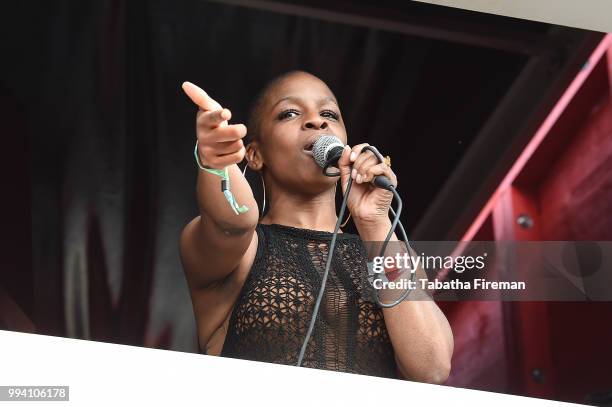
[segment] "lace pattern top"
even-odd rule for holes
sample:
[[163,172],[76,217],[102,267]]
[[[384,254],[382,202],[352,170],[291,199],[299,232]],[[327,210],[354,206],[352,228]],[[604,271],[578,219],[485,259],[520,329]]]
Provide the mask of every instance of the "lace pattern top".
[[[233,309],[221,356],[292,365],[297,363],[298,356],[309,325],[325,266],[332,233],[295,228],[287,226],[259,224],[256,229],[259,242],[254,262]],[[385,377],[398,377],[393,351],[383,318],[382,310],[366,299],[371,288],[367,280],[367,255],[359,235],[340,233],[337,238],[332,263],[318,317],[302,365],[308,367]]]

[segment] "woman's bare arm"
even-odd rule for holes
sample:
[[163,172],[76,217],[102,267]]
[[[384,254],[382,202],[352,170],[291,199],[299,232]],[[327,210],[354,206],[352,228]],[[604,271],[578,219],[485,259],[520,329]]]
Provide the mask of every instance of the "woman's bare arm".
[[233,193],[238,203],[246,205],[250,210],[237,216],[230,206],[221,190],[221,177],[203,170],[199,170],[196,190],[199,213],[184,229],[180,241],[180,253],[190,289],[194,291],[220,283],[237,267],[252,241],[255,227],[258,221],[258,207],[250,187],[237,165],[244,157],[245,151],[242,139],[246,134],[246,128],[243,124],[229,125],[228,121],[231,117],[229,110],[224,109],[201,89],[192,84],[185,83],[183,89],[199,108],[196,120],[196,130],[199,147],[198,154],[203,166],[220,169],[227,167]]
[[[454,343],[452,331],[449,323],[445,316],[433,300],[424,298],[426,293],[414,291],[408,299],[393,307],[383,309],[384,320],[395,352],[395,357],[400,371],[406,379],[430,383],[441,384],[445,382],[450,372]],[[390,221],[376,227],[368,228],[361,228],[359,232],[363,240],[373,242],[383,242],[391,225]],[[417,273],[417,282],[422,278],[426,278],[423,271],[419,269]],[[411,299],[413,294],[420,295],[418,299]],[[390,241],[398,241],[395,233]]]

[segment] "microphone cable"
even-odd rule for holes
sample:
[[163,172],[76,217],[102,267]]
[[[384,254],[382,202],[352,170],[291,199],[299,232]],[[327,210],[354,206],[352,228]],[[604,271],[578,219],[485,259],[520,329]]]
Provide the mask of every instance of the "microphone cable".
[[[349,173],[346,190],[343,198],[339,214],[329,246],[327,258],[320,288],[316,299],[308,329],[298,357],[297,366],[301,366],[307,347],[315,325],[322,300],[331,265],[338,232],[347,207],[347,202],[353,181]],[[390,205],[389,210],[393,214],[393,219],[391,227],[380,250],[380,257],[382,257],[397,226],[399,225],[402,239],[409,254],[411,247],[404,228],[400,220],[403,204],[402,199],[395,188],[386,176],[376,176],[373,181],[376,186],[390,191],[397,202],[397,208],[394,210]],[[390,308],[395,306],[404,301],[412,290],[408,287],[398,299],[390,303],[383,303],[375,288],[375,300],[378,306],[385,308]],[[377,158],[380,164],[385,160],[378,150],[373,146],[366,146],[360,152],[371,151]],[[411,283],[414,283],[416,276],[416,271],[412,266],[411,275]],[[336,176],[339,174],[329,174],[326,169],[330,166],[329,164],[324,167],[324,174],[330,176]]]

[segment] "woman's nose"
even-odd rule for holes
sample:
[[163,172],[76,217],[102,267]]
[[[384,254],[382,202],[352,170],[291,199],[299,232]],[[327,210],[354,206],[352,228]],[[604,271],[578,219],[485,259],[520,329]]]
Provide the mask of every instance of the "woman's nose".
[[309,119],[305,121],[303,127],[306,129],[312,129],[314,130],[325,129],[328,127],[328,123],[324,120],[319,117],[320,118],[315,118]]

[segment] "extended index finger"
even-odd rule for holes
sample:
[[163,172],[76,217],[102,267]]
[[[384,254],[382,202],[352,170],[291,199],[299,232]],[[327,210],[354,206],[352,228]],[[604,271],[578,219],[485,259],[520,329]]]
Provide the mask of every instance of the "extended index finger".
[[218,110],[222,109],[221,105],[209,96],[204,90],[192,83],[188,82],[184,82],[182,85],[182,88],[189,98],[204,111]]

